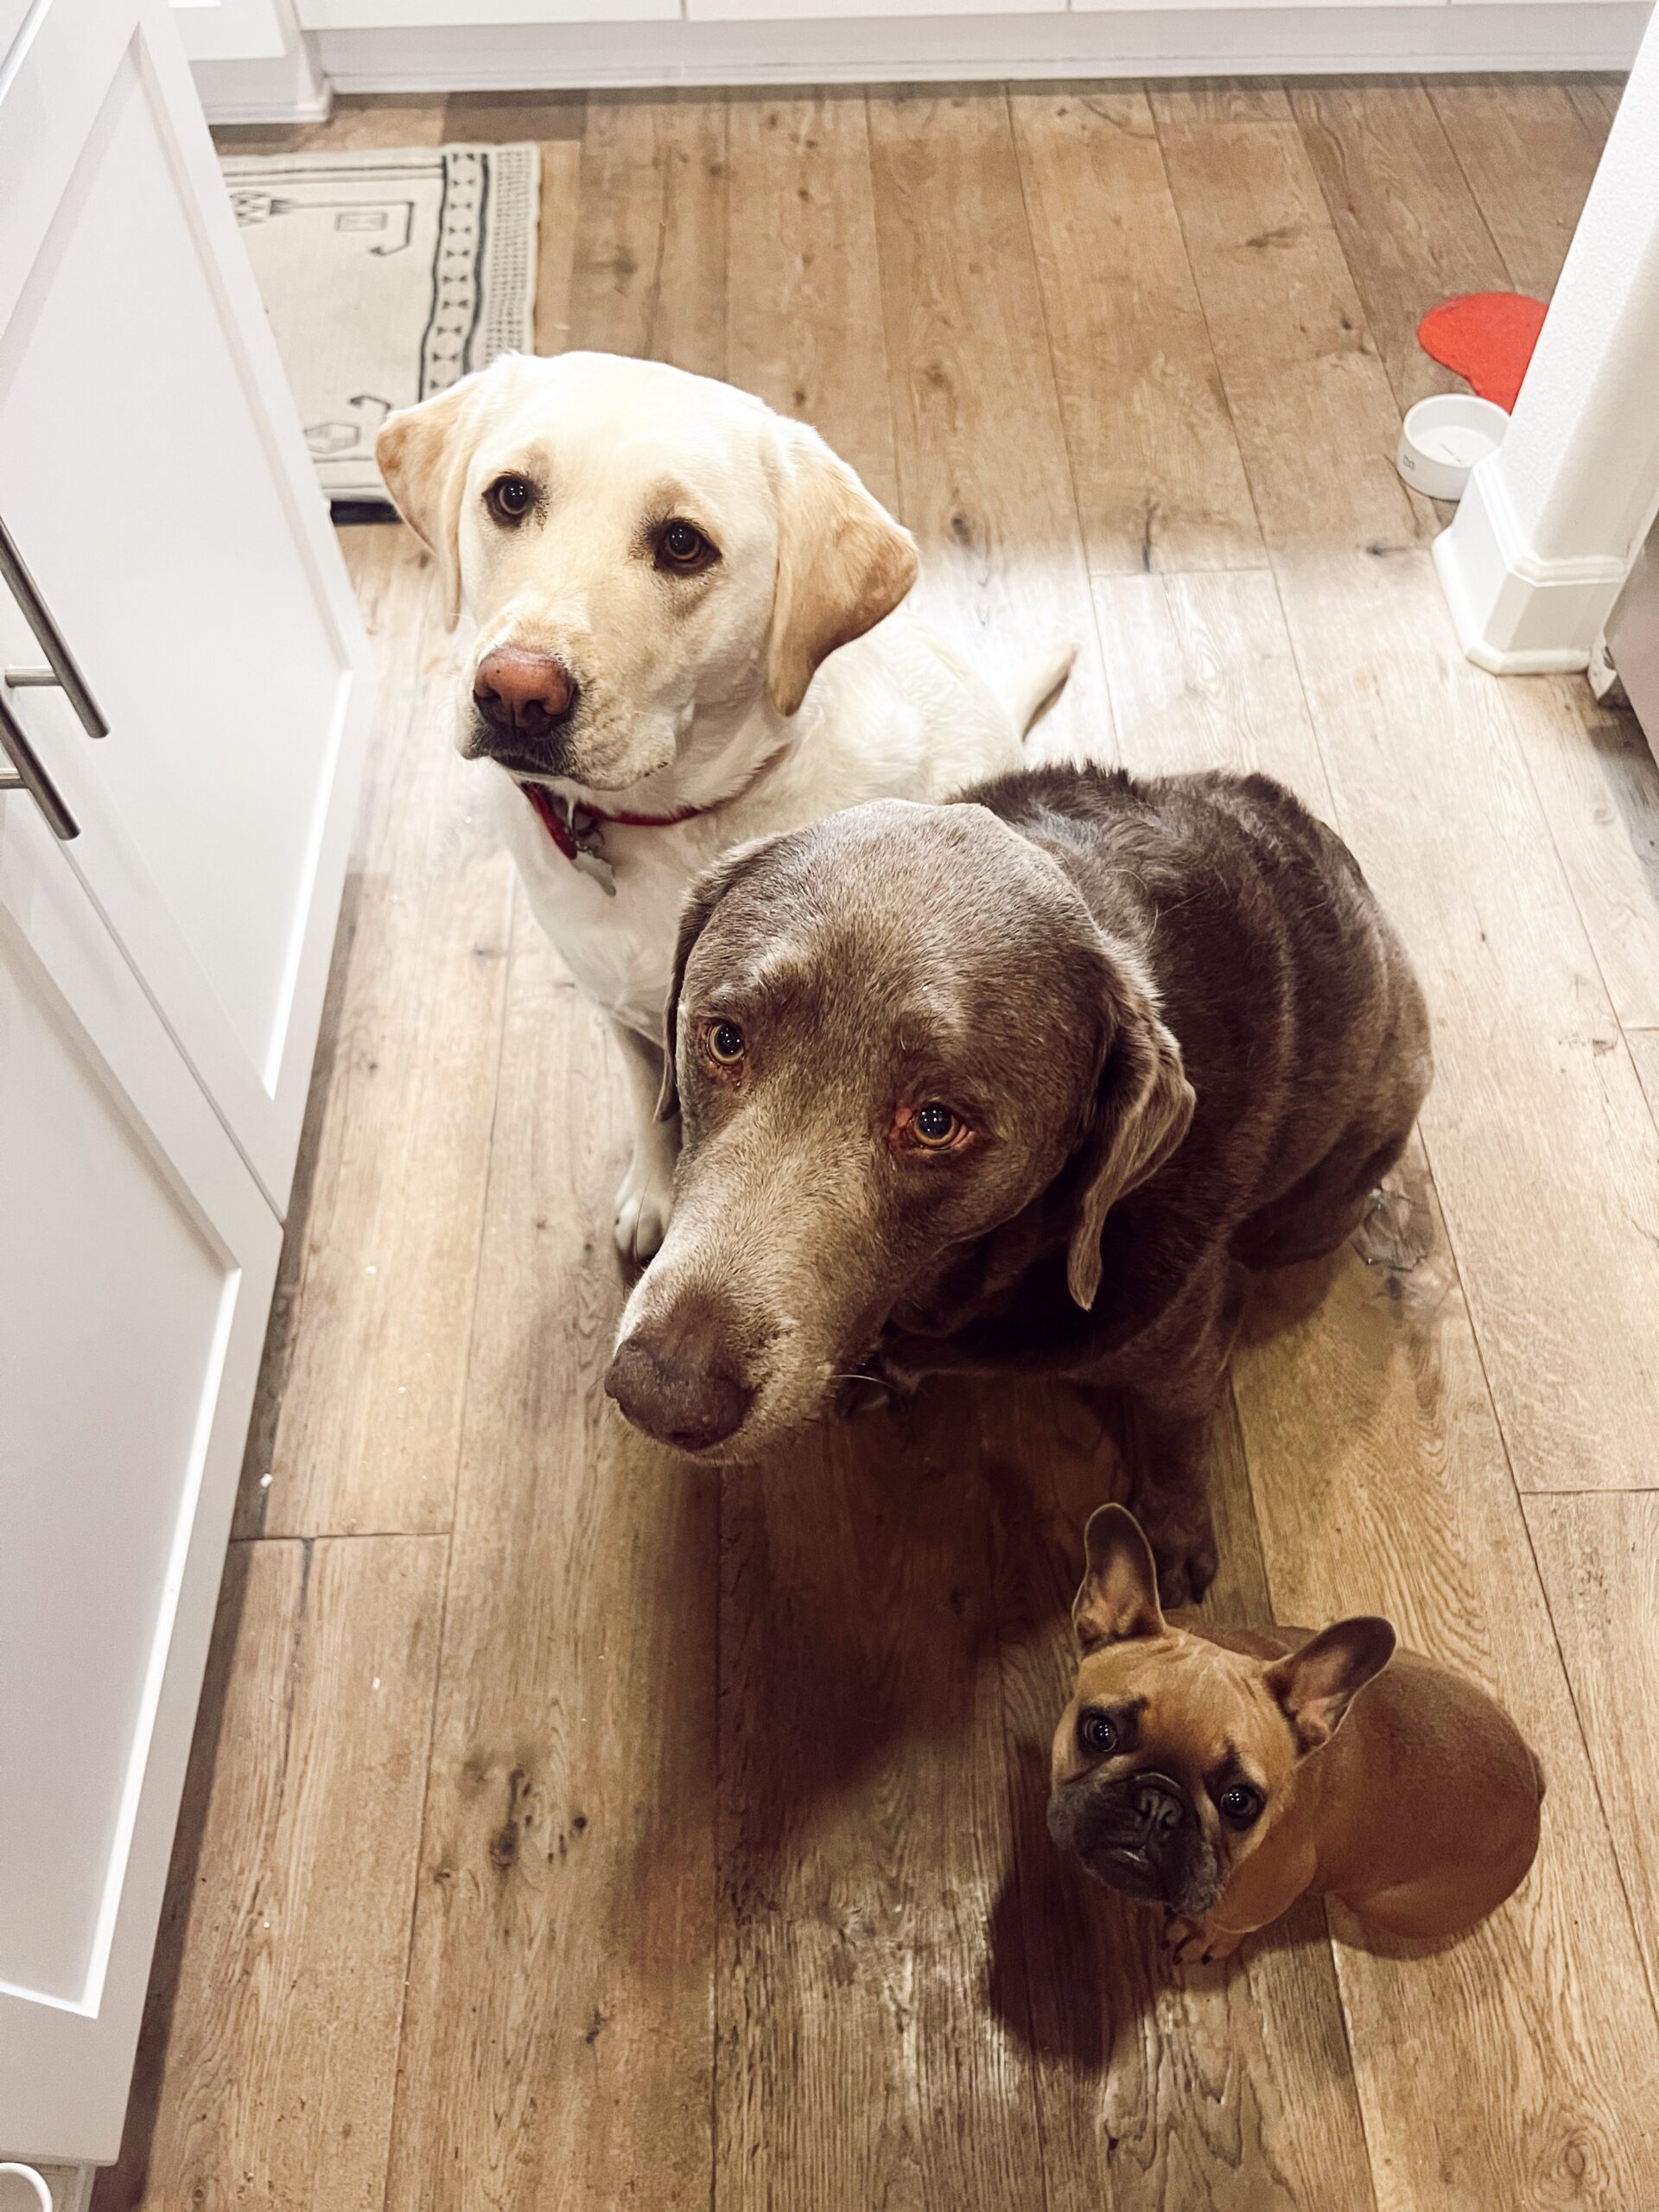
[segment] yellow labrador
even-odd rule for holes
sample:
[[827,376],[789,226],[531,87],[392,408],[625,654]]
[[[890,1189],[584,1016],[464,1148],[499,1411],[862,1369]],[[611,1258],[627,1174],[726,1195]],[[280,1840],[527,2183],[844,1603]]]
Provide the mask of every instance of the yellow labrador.
[[943,640],[898,609],[918,574],[913,542],[815,432],[728,385],[632,359],[573,352],[551,359],[512,356],[385,423],[377,454],[393,499],[439,563],[452,624],[465,606],[476,626],[456,703],[461,753],[490,763],[506,832],[535,912],[583,988],[610,1016],[633,1080],[634,1154],[617,1200],[616,1237],[625,1254],[643,1260],[659,1247],[670,1216],[678,1127],[654,1118],[663,1074],[664,1010],[683,895],[694,877],[731,846],[879,797],[932,800],[1016,762],[1023,731],[1068,671],[1072,649],[1046,651],[1001,697]]

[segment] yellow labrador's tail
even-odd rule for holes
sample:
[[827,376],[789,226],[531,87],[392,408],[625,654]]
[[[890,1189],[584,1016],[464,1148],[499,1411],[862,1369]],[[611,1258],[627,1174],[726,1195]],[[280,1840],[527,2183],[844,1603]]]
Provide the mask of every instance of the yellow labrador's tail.
[[1075,661],[1077,647],[1074,641],[1047,646],[1034,658],[1000,681],[996,690],[1021,737],[1027,735],[1045,708],[1048,706],[1064,685]]

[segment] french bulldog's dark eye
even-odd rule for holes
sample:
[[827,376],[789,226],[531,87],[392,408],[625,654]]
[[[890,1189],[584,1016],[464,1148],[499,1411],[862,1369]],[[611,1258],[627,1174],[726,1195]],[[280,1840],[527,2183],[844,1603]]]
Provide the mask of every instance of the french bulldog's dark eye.
[[1224,1792],[1219,1800],[1219,1808],[1224,1817],[1233,1826],[1243,1828],[1251,1825],[1259,1815],[1263,1802],[1261,1793],[1249,1785],[1235,1784]]
[[941,1106],[938,1099],[929,1099],[926,1106],[918,1106],[911,1125],[918,1145],[926,1147],[930,1153],[942,1153],[947,1144],[954,1144],[963,1132],[963,1124],[947,1106]]
[[663,526],[657,541],[658,566],[685,574],[702,569],[717,557],[715,548],[699,529],[680,518],[671,519]]
[[486,494],[486,504],[498,520],[509,524],[518,522],[534,506],[537,496],[535,486],[520,475],[508,474],[499,479],[489,486]]
[[1087,1711],[1080,1717],[1077,1728],[1079,1744],[1085,1754],[1092,1758],[1103,1758],[1110,1754],[1118,1740],[1115,1725],[1107,1714],[1096,1711]]
[[710,1025],[706,1033],[706,1043],[709,1056],[721,1066],[731,1067],[740,1063],[744,1057],[746,1047],[742,1033],[736,1025],[728,1020],[717,1020]]

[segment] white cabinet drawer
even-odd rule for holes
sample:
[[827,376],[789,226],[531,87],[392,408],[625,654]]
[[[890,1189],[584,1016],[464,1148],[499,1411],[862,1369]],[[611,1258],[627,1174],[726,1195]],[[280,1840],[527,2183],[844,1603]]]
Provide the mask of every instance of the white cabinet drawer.
[[[60,692],[16,692],[11,705],[82,828],[67,855],[276,1205],[286,1202],[347,844],[367,681],[367,648],[171,24],[140,0],[54,0],[0,100],[0,205],[18,211],[0,244],[0,513],[111,726],[106,738],[89,738]],[[41,661],[18,604],[0,590],[0,654],[8,664]]]
[[368,650],[163,0],[48,0],[0,67],[0,506],[22,562],[0,586],[0,668],[80,667],[96,702],[51,684],[7,685],[2,738],[56,790],[61,842],[27,791],[0,791],[0,2160],[92,2162],[115,2156],[269,1305],[353,812]]
[[270,1206],[30,801],[15,791],[0,799],[0,2155],[98,2160],[115,2154],[281,1236]]

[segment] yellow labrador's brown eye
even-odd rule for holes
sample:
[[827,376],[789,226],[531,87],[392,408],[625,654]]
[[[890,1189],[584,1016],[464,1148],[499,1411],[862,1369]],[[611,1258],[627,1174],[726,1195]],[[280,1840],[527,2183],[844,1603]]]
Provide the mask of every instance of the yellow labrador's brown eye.
[[674,518],[663,526],[658,540],[658,566],[689,572],[708,565],[715,556],[715,549],[701,531],[683,519]]
[[944,1105],[936,1101],[925,1103],[916,1112],[912,1125],[917,1141],[928,1149],[942,1149],[952,1144],[962,1133],[963,1126],[957,1116]]
[[728,1020],[717,1020],[710,1025],[706,1033],[706,1042],[710,1057],[722,1066],[734,1067],[743,1059],[746,1047],[742,1033],[736,1025]]
[[509,474],[499,479],[489,486],[486,495],[486,503],[498,520],[509,524],[519,521],[535,505],[537,496],[536,488],[527,479]]

